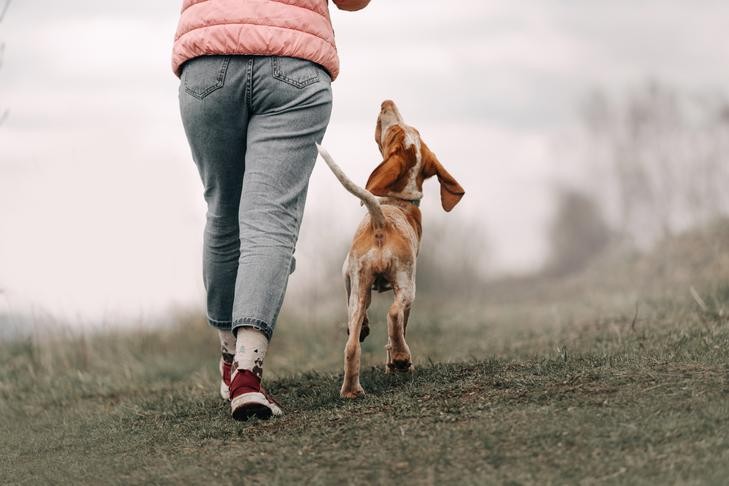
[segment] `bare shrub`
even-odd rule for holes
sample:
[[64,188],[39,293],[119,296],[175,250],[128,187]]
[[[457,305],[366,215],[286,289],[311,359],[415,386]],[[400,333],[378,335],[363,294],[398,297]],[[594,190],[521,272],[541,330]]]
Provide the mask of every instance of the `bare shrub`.
[[729,209],[729,195],[725,188],[729,178],[729,104],[724,96],[718,94],[688,95],[652,81],[620,98],[613,98],[599,91],[588,98],[582,108],[583,131],[584,139],[590,191],[598,197],[623,241],[650,244],[658,238],[670,236],[683,229],[700,224],[727,213]]
[[551,254],[546,265],[544,273],[549,276],[562,276],[582,270],[592,259],[603,251],[610,242],[612,233],[596,201],[590,196],[581,191],[561,186],[557,193],[557,210],[548,230],[548,237]]
[[443,218],[424,222],[423,239],[417,262],[417,290],[419,294],[430,294],[447,298],[470,297],[479,294],[485,280],[485,270],[490,254],[488,240],[482,229],[482,223],[477,221],[447,221]]

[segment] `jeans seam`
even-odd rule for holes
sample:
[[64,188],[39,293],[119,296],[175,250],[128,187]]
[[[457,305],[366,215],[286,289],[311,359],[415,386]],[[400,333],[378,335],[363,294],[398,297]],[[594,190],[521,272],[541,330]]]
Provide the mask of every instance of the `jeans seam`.
[[246,70],[245,103],[248,109],[251,110],[252,102],[252,90],[253,70],[254,58],[252,57],[247,60],[246,66]]
[[214,319],[208,316],[207,315],[207,320],[209,325],[218,329],[230,329],[232,324],[232,321],[223,321]]
[[254,328],[262,332],[270,342],[273,333],[273,329],[267,322],[260,319],[255,318],[251,317],[243,317],[233,321],[231,328],[233,330],[240,327],[249,327]]
[[288,279],[291,273],[290,268],[291,270],[291,262],[293,258],[293,250],[289,259],[288,267],[289,269],[289,274],[286,278],[286,283],[283,287],[279,298],[277,304],[276,311],[273,318],[273,322],[276,323],[281,310],[287,289]]

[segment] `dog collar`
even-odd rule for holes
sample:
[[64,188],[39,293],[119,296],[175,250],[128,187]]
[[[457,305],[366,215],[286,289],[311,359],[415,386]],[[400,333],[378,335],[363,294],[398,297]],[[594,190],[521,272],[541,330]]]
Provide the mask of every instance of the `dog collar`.
[[409,203],[419,208],[420,206],[420,199],[408,199],[392,196],[388,196],[381,198],[381,201],[387,201],[388,199],[398,201]]

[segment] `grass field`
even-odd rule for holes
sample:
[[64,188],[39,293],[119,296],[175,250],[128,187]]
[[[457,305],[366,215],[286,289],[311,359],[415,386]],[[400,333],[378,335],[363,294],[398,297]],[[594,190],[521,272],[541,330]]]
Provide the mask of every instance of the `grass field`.
[[534,278],[493,283],[467,300],[440,302],[433,296],[419,296],[411,320],[409,340],[418,369],[409,375],[384,375],[384,299],[374,303],[372,334],[365,343],[363,384],[368,396],[352,402],[338,398],[344,332],[342,315],[319,321],[298,321],[292,308],[283,315],[267,361],[266,378],[269,389],[279,398],[288,414],[268,422],[236,423],[229,418],[227,405],[217,396],[216,339],[197,314],[180,315],[169,328],[24,340],[0,346],[0,484],[301,484],[443,484],[727,484],[729,469],[729,228],[725,223],[706,232],[686,235],[660,246],[651,255],[607,256],[579,275],[557,281]]

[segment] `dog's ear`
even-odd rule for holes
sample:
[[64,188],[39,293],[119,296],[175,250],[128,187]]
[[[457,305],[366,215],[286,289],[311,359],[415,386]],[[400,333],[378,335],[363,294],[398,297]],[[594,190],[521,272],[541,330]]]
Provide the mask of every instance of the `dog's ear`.
[[390,192],[399,192],[407,185],[406,174],[417,162],[415,146],[404,147],[405,132],[400,126],[390,127],[387,133],[387,139],[384,145],[380,147],[385,160],[371,173],[366,185],[366,189],[376,196],[386,197]]
[[436,175],[441,187],[440,191],[442,207],[447,212],[451,211],[455,205],[459,202],[465,193],[465,191],[457,181],[448,172],[443,166],[435,155],[425,144],[421,142],[421,152],[424,163],[423,172],[425,179]]
[[389,157],[376,167],[369,177],[366,185],[366,189],[373,194],[377,196],[387,196],[390,191],[397,192],[395,187],[399,181],[403,179],[408,169],[408,164],[406,159],[400,151],[391,154]]

